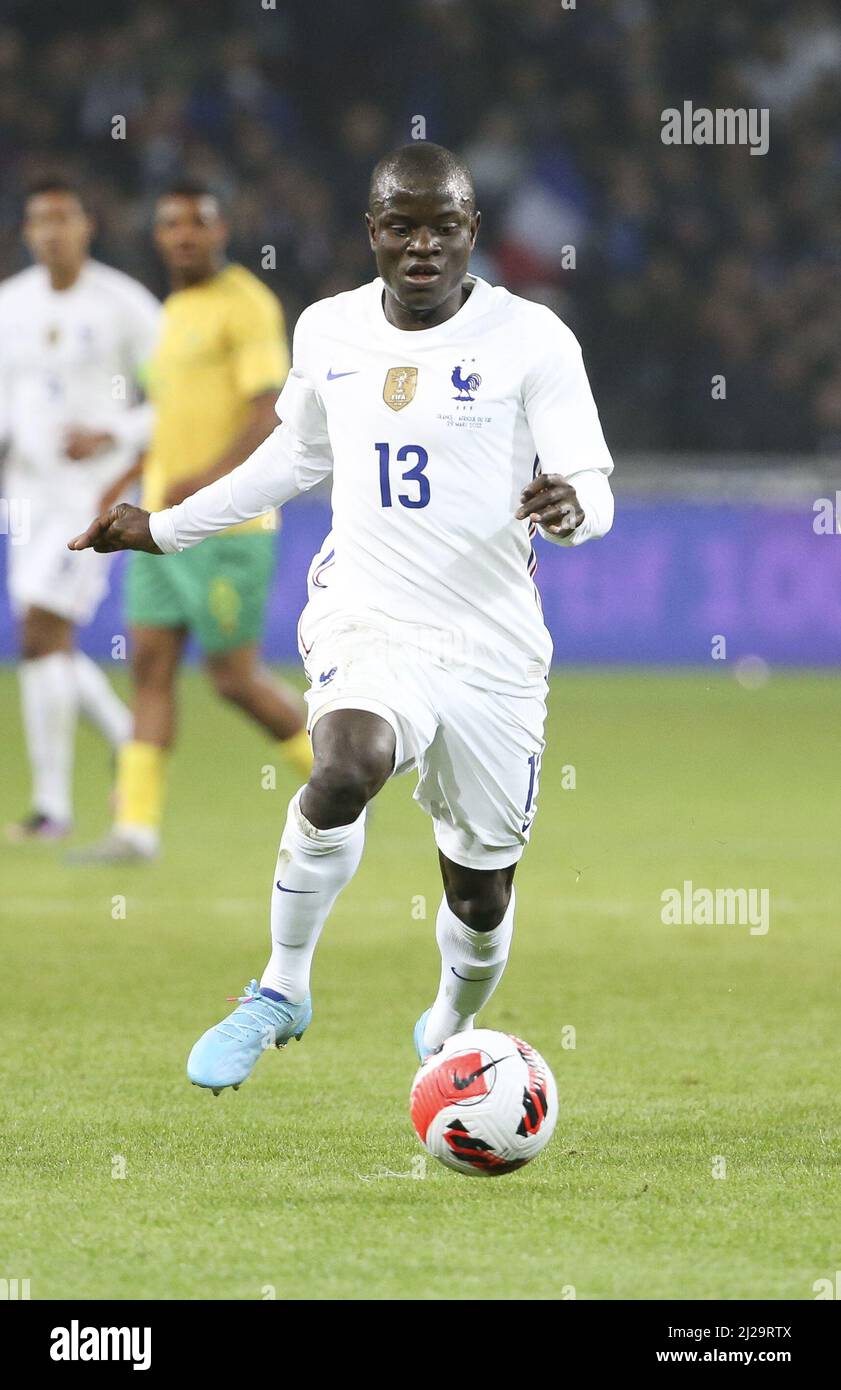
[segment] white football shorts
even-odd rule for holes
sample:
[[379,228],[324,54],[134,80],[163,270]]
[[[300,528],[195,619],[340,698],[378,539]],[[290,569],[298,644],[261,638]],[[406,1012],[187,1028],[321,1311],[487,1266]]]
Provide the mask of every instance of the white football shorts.
[[7,540],[7,579],[11,607],[18,617],[29,608],[38,607],[81,626],[90,622],[107,592],[111,556],[98,554],[91,550],[72,552],[67,549],[67,541],[89,525],[97,510],[97,503],[87,498],[68,507],[29,487],[25,509]]
[[548,687],[544,681],[515,696],[468,684],[454,671],[430,659],[429,654],[376,627],[342,621],[317,632],[310,648],[300,647],[310,685],[307,695],[309,732],[324,713],[346,708],[367,710],[383,717],[394,730],[396,741],[394,776],[418,768],[418,782],[413,796],[433,820],[436,844],[446,857],[463,866],[484,870],[512,865],[522,856],[536,812]]

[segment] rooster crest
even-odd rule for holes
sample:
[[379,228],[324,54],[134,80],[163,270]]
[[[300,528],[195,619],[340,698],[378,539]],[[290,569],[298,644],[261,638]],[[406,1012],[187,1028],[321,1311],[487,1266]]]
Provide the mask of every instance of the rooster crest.
[[472,394],[480,387],[482,378],[478,373],[472,373],[465,377],[461,374],[461,367],[457,364],[451,375],[451,382],[459,394],[454,397],[455,400],[466,401],[474,400]]

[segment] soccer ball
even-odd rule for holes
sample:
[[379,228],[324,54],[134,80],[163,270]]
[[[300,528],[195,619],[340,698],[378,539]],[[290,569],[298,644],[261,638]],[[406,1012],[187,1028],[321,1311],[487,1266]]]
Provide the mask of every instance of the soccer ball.
[[410,1101],[412,1123],[425,1149],[445,1165],[468,1175],[499,1176],[524,1166],[544,1148],[552,1136],[557,1121],[558,1105],[556,1082],[544,1059],[531,1046],[512,1035],[487,1029],[476,1029],[453,1035],[420,1066],[412,1086]]

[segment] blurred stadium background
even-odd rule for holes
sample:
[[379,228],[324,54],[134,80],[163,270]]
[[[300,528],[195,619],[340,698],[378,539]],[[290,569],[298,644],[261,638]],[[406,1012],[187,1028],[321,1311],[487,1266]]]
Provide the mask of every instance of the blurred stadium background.
[[[833,494],[841,432],[841,13],[830,3],[587,0],[568,10],[561,0],[406,0],[365,8],[324,0],[316,9],[270,0],[168,0],[167,4],[58,0],[50,8],[8,0],[0,5],[0,276],[26,264],[19,240],[20,201],[29,182],[60,169],[84,185],[99,223],[95,255],[164,291],[149,235],[153,196],[175,176],[207,177],[228,197],[233,227],[231,255],[262,276],[282,299],[291,326],[306,303],[364,281],[373,271],[360,218],[370,166],[385,149],[410,137],[413,116],[424,116],[427,137],[458,148],[474,168],[485,220],[474,268],[487,279],[552,305],[580,336],[617,470],[618,518],[613,541],[564,566],[546,560],[539,575],[560,661],[705,662],[713,633],[731,633],[731,656],[758,655],[771,662],[822,664],[838,660],[841,625],[838,548],[812,532],[814,501]],[[666,146],[660,141],[661,111],[689,99],[697,106],[768,106],[771,149],[757,158],[744,146]],[[325,523],[324,504],[305,502],[289,508],[267,652],[294,661],[294,618],[303,597],[304,563]],[[117,595],[85,639],[90,651],[104,655],[119,623]],[[14,654],[9,610],[1,598],[3,658]],[[126,117],[126,139],[110,136],[116,113]],[[711,380],[724,375],[727,398],[713,400]],[[276,269],[263,269],[265,247],[275,247]]]

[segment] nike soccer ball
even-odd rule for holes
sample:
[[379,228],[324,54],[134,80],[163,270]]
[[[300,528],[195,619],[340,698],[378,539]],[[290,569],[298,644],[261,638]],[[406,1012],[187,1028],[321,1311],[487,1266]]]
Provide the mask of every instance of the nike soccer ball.
[[556,1127],[558,1104],[556,1082],[544,1059],[533,1048],[513,1035],[486,1029],[477,1029],[453,1035],[421,1065],[413,1082],[410,1101],[412,1123],[425,1149],[447,1166],[469,1175],[500,1176],[524,1166],[544,1148]]

